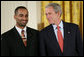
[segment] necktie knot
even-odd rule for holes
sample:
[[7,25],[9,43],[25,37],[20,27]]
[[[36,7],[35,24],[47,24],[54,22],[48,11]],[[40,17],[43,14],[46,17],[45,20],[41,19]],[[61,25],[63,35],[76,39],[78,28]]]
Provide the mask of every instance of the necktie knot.
[[24,34],[24,30],[22,30],[21,33]]
[[57,26],[58,31],[60,28],[60,26]]

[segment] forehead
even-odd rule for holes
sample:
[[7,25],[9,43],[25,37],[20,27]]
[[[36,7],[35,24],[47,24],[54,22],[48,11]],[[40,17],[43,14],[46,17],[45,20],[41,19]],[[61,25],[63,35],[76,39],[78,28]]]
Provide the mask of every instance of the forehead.
[[27,9],[18,9],[18,13],[28,13]]
[[45,9],[47,12],[50,11],[54,11],[54,8],[51,6]]

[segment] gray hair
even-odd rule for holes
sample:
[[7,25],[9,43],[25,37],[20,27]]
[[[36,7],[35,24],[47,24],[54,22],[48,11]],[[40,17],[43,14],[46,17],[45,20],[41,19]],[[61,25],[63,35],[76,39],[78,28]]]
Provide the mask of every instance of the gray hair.
[[52,6],[56,13],[60,11],[61,15],[60,13],[60,17],[62,15],[62,11],[61,6],[57,3],[50,3],[45,7],[47,8]]

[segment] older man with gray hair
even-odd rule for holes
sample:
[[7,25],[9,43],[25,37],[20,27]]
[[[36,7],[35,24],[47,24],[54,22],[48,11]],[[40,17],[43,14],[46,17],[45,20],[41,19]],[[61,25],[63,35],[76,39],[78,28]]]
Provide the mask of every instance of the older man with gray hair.
[[48,21],[49,21],[50,25],[45,28],[42,30],[41,29],[40,36],[40,52],[41,56],[83,56],[83,45],[82,40],[78,26],[78,25],[72,23],[68,23],[61,20],[62,10],[60,5],[56,3],[51,3],[47,5],[45,9],[45,13]]

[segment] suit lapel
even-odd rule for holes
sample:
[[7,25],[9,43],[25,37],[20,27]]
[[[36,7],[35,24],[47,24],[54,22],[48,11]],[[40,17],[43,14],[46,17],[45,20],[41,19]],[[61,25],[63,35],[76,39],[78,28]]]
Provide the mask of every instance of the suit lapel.
[[55,48],[56,46],[56,50],[59,50],[61,53],[61,50],[59,46],[58,42],[56,38],[54,30],[52,25],[51,24],[48,28],[48,34],[47,32],[48,36],[48,39],[49,37],[50,41]]
[[20,47],[24,46],[24,44],[21,37],[15,27],[13,29],[15,35],[16,41],[17,48],[18,47],[19,47],[22,46]]
[[[24,46],[25,47],[21,37],[15,27],[13,29],[15,35],[14,38],[16,38],[17,46],[19,47],[20,46]],[[30,28],[27,27],[27,32],[26,30],[27,36],[27,46],[31,45],[33,34]]]
[[49,39],[53,41],[53,40],[57,41],[54,31],[53,27],[51,26],[53,25],[50,25],[47,30],[48,31],[47,35],[48,33]]
[[32,42],[33,33],[32,33],[31,29],[27,27],[27,46],[30,46]]
[[68,23],[63,22],[64,28],[64,47],[63,51],[65,54],[65,50],[66,52],[69,45],[68,42],[69,44],[69,37],[70,39],[69,35],[70,33],[69,26],[66,24]]
[[[70,41],[69,39],[70,37],[69,38],[70,31],[69,27],[66,22],[63,21],[63,24],[64,28],[63,26],[64,30],[64,43],[63,52],[64,54],[67,49],[69,45],[68,45]],[[55,35],[54,30],[52,26],[53,25],[50,25],[47,30],[49,32],[47,33],[50,40],[51,43],[52,41],[52,44],[56,45],[57,48],[56,49],[60,50],[61,53],[61,50],[59,46],[58,42]],[[68,26],[68,27],[67,28],[67,26]]]

